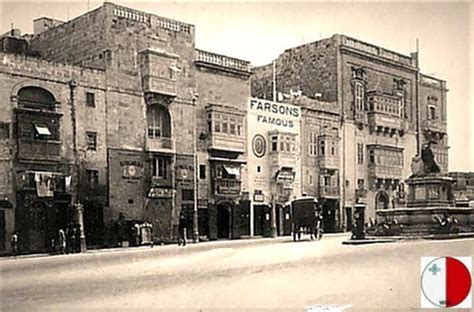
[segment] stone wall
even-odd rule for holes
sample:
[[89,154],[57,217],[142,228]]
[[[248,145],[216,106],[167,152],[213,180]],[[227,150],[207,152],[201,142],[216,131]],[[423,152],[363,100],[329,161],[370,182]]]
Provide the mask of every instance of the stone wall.
[[[336,45],[332,38],[329,38],[289,49],[279,56],[275,63],[276,73],[276,84],[277,92],[290,93],[290,89],[294,91],[301,90],[303,95],[314,99],[317,92],[322,95],[320,99],[326,101],[337,101],[337,70]],[[252,96],[263,98],[272,99],[272,64],[254,68],[254,74],[252,78]]]

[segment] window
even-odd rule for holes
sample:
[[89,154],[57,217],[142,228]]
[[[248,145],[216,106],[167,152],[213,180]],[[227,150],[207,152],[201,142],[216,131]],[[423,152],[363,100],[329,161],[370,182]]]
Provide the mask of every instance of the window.
[[336,154],[335,146],[335,142],[331,142],[331,156],[335,156]]
[[309,135],[309,145],[308,143],[309,149],[309,155],[312,156],[316,156],[317,154],[317,136],[315,132],[310,132]]
[[364,144],[362,143],[358,143],[357,146],[357,163],[359,164],[363,164],[364,160]]
[[222,123],[222,132],[228,134],[229,130],[228,132],[228,124],[229,123],[226,122]]
[[270,150],[274,151],[277,151],[278,147],[278,136],[272,136],[271,140],[272,142],[272,149]]
[[200,179],[206,179],[206,165],[202,165],[202,163],[199,167],[199,175]]
[[94,93],[86,92],[86,105],[89,107],[95,107],[95,95]]
[[369,150],[369,163],[371,164],[375,164],[375,151],[373,150]]
[[329,176],[324,176],[324,185],[327,186],[331,186],[331,177]]
[[10,125],[9,123],[1,122],[0,123],[0,139],[8,139],[9,137],[9,133]]
[[313,185],[313,178],[311,174],[309,174],[308,178],[309,176],[309,184],[312,185]]
[[230,126],[230,134],[232,135],[236,135],[236,125],[231,123]]
[[167,179],[168,175],[168,162],[166,158],[164,157],[156,157],[153,162],[153,166],[152,170],[153,172],[153,176],[163,179]]
[[34,138],[40,140],[47,140],[51,139],[51,136],[52,134],[50,130],[46,125],[40,124],[36,124],[34,125],[35,133]]
[[183,189],[182,192],[182,200],[186,201],[190,201],[194,200],[194,190],[190,189],[192,190],[187,190]]
[[86,170],[87,181],[89,185],[93,187],[98,185],[99,183],[98,174],[98,170]]
[[434,106],[429,106],[428,109],[428,119],[433,120],[437,119],[436,118],[436,107]]
[[215,122],[214,125],[214,132],[219,133],[220,131],[220,124],[219,122]]
[[157,105],[149,107],[147,112],[148,134],[148,138],[153,139],[161,139],[162,137],[171,138],[171,122],[169,114],[165,109]]
[[364,179],[358,179],[357,182],[357,189],[361,190],[365,189],[365,183]]
[[323,140],[321,141],[320,142],[320,155],[325,155],[325,141]]
[[87,150],[94,150],[94,152],[97,148],[97,133],[95,132],[86,132],[86,138]]
[[256,167],[257,173],[260,173],[261,171],[261,166],[259,165]]
[[364,109],[364,88],[362,84],[363,83],[357,82],[354,87],[355,87],[355,102],[356,110],[359,111],[363,111]]

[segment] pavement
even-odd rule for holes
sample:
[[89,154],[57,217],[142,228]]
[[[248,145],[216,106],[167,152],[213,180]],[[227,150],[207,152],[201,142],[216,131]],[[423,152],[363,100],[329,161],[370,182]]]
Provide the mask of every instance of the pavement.
[[445,240],[441,241],[426,240],[404,241],[356,246],[346,246],[341,243],[351,237],[349,233],[339,234],[327,234],[319,241],[292,242],[290,237],[271,239],[236,241],[222,241],[194,244],[183,247],[173,245],[150,248],[131,248],[90,252],[79,254],[4,260],[0,261],[0,311],[27,311],[150,310],[211,311],[233,309],[237,311],[253,311],[257,309],[288,311],[303,311],[309,307],[322,307],[335,306],[352,311],[399,311],[418,310],[420,306],[420,257],[437,255],[474,256],[474,239]]

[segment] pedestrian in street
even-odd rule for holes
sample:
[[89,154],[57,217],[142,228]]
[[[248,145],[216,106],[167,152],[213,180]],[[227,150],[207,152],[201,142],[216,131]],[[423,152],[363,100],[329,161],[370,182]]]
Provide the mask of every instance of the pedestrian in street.
[[185,245],[186,247],[187,239],[187,219],[183,211],[181,211],[179,221],[179,230],[178,245],[179,247],[182,243],[184,247]]
[[66,248],[66,237],[65,233],[63,229],[59,229],[58,234],[58,241],[59,253],[61,254],[65,254]]
[[18,236],[17,232],[15,232],[12,234],[11,241],[11,252],[13,256],[16,256],[18,252]]
[[81,226],[80,224],[76,224],[74,225],[74,229],[75,245],[74,243],[75,249],[73,250],[77,253],[80,253],[81,251],[81,239],[80,241]]
[[76,234],[73,223],[69,223],[66,233],[67,241],[67,253],[74,253],[76,249],[76,238],[75,234]]

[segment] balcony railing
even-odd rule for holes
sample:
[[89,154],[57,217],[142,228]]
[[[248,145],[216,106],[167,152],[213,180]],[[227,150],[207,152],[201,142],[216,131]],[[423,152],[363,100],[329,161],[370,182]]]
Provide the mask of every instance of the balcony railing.
[[348,37],[342,35],[342,45],[359,51],[377,56],[395,62],[410,66],[416,66],[416,60],[411,58],[412,57],[407,56],[373,45]]
[[284,152],[278,151],[280,152],[271,152],[270,157],[271,166],[280,168],[281,167],[294,167],[296,164],[296,154]]
[[323,169],[338,169],[339,167],[339,157],[335,156],[323,155],[319,155],[318,157],[319,167]]
[[61,145],[60,141],[48,141],[29,139],[20,139],[18,143],[18,152],[17,156],[19,160],[42,161],[52,161],[56,162],[60,160],[60,151]]
[[210,134],[208,142],[208,150],[222,150],[240,153],[245,153],[245,138],[240,136],[220,133],[214,132]]
[[371,164],[373,165],[369,165],[369,177],[373,178],[374,179],[401,179],[402,177],[402,167],[396,167],[379,165],[375,165]]
[[157,176],[151,176],[151,187],[154,188],[171,188],[173,185],[173,180],[171,175],[170,175],[166,178],[159,177]]
[[231,179],[216,178],[214,181],[214,190],[215,195],[228,196],[238,196],[240,195],[241,187],[241,180]]
[[159,152],[174,153],[175,147],[174,140],[171,138],[162,137],[160,138],[151,138],[147,137],[146,142],[146,150],[150,152]]
[[213,65],[224,69],[228,69],[236,71],[250,74],[250,62],[234,58],[205,51],[200,50],[196,50],[197,52],[196,62],[200,65]]
[[176,97],[177,93],[177,84],[176,80],[160,77],[147,75],[142,78],[143,90],[145,92],[156,93],[165,95],[173,97]]
[[319,193],[320,197],[327,198],[337,198],[340,196],[339,193],[339,187],[337,186],[320,186],[319,189]]
[[440,121],[432,120],[426,120],[422,121],[422,126],[424,131],[428,131],[442,133],[446,133],[447,131],[446,127],[446,123]]

